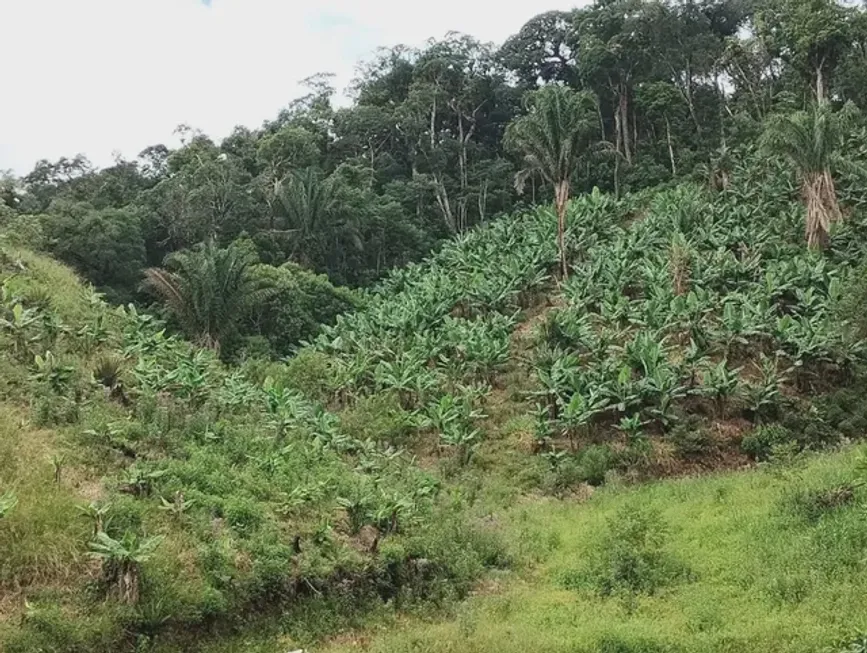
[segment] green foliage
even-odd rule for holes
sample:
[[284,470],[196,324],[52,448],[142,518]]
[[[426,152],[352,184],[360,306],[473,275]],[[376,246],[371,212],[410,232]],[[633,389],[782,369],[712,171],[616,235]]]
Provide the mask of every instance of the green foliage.
[[279,268],[263,265],[252,267],[251,276],[257,286],[269,289],[267,296],[253,311],[251,320],[256,332],[266,338],[276,356],[287,356],[303,341],[312,340],[318,332],[321,325],[332,325],[339,315],[357,307],[358,303],[354,295],[348,290],[332,286],[326,276],[314,274],[294,264],[285,264]]
[[164,538],[160,537],[139,538],[135,534],[128,532],[119,540],[115,540],[103,531],[99,531],[90,546],[92,555],[102,561],[104,581],[116,592],[120,602],[134,604],[139,602],[141,577],[141,565],[151,557]]
[[52,212],[43,217],[42,226],[47,242],[47,249],[60,260],[70,265],[96,285],[107,290],[114,301],[127,301],[141,279],[141,271],[145,263],[145,245],[139,216],[130,209],[108,208],[97,210],[91,205],[83,203],[62,203],[54,206]]
[[602,595],[610,595],[625,592],[631,594],[652,594],[675,582],[689,577],[688,569],[665,549],[667,529],[659,513],[627,506],[608,522],[608,530],[595,551],[595,557],[586,573],[587,581]]
[[867,635],[861,634],[856,635],[843,639],[836,645],[827,649],[828,653],[864,653],[867,649]]
[[805,488],[795,490],[784,496],[783,501],[784,509],[796,517],[814,523],[824,516],[846,507],[853,503],[856,497],[856,485],[848,483],[827,488]]
[[166,262],[167,269],[151,268],[146,271],[147,287],[164,302],[167,309],[179,323],[187,336],[202,346],[217,350],[237,334],[238,325],[248,314],[257,309],[272,291],[253,275],[249,255],[237,247],[221,249],[211,242],[193,250],[174,253]]
[[0,518],[5,516],[14,509],[18,502],[18,499],[14,492],[7,490],[0,497]]
[[766,460],[773,452],[775,447],[793,442],[795,439],[793,434],[786,427],[776,424],[769,425],[759,425],[751,432],[745,435],[741,443],[741,449],[746,453],[756,460]]

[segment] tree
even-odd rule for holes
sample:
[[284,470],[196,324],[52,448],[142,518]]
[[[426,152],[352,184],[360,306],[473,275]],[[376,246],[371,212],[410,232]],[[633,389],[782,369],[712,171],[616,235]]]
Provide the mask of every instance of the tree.
[[318,169],[308,168],[302,171],[291,174],[280,190],[278,198],[284,212],[288,232],[292,237],[292,243],[289,257],[308,266],[321,260],[320,251],[324,235],[337,207],[337,202],[333,181],[329,179],[322,179]]
[[572,45],[574,28],[572,24],[573,16],[571,12],[555,11],[548,11],[533,18],[524,25],[517,34],[509,38],[500,49],[498,56],[505,66],[516,72],[521,82],[528,88],[533,88],[539,83],[557,81],[575,85],[578,77],[575,68],[575,58]]
[[767,0],[756,16],[757,33],[767,42],[770,51],[792,66],[813,85],[817,103],[822,104],[826,101],[830,80],[837,65],[849,47],[847,11],[833,0]]
[[52,212],[41,217],[43,230],[49,251],[59,259],[75,268],[92,283],[109,293],[109,298],[116,301],[130,301],[132,291],[140,281],[145,263],[145,248],[139,216],[129,209],[108,208],[97,210],[87,203],[74,203],[58,200],[53,205]]
[[506,137],[512,147],[524,153],[524,167],[515,177],[516,188],[521,192],[527,180],[534,175],[538,175],[554,188],[555,206],[558,218],[558,242],[560,257],[561,273],[564,279],[569,276],[565,246],[565,227],[567,206],[570,194],[570,182],[578,162],[589,146],[595,126],[595,98],[587,92],[577,92],[562,86],[547,86],[529,95],[528,114],[511,123]]
[[831,224],[842,218],[831,168],[836,163],[843,163],[838,150],[841,137],[840,115],[832,113],[828,106],[818,104],[809,111],[801,111],[788,115],[775,115],[771,117],[762,138],[762,148],[770,154],[787,157],[796,169],[800,180],[802,196],[807,208],[806,223],[806,238],[810,247],[820,249],[827,244]]
[[351,291],[345,288],[333,286],[325,275],[317,275],[291,262],[278,267],[267,265],[255,265],[251,271],[262,287],[268,287],[274,289],[251,315],[250,330],[267,339],[273,352],[280,356],[288,356],[299,343],[306,340],[312,340],[322,324],[333,324],[339,314],[349,311],[357,307],[358,301]]
[[221,345],[237,333],[239,323],[268,296],[269,292],[252,274],[253,256],[235,245],[222,250],[212,242],[172,254],[165,261],[166,268],[150,268],[145,271],[145,287],[162,300],[170,313],[174,316],[187,336],[201,346],[220,351]]
[[601,2],[574,15],[578,44],[577,61],[583,83],[596,91],[600,98],[610,97],[614,104],[613,111],[615,137],[614,141],[617,148],[624,156],[628,164],[632,164],[636,143],[635,115],[631,103],[635,80],[651,67],[648,4],[640,0],[614,0],[610,2]]

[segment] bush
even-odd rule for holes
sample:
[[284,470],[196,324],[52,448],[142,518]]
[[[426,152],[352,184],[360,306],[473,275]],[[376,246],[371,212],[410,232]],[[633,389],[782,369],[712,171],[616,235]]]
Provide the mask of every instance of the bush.
[[615,466],[616,458],[610,447],[606,445],[590,445],[582,450],[578,456],[578,477],[580,481],[585,482],[591,485],[598,486],[604,483],[607,472]]
[[340,416],[342,431],[351,437],[360,441],[372,440],[389,444],[396,447],[406,445],[415,430],[415,421],[412,414],[402,408],[396,394],[379,394],[359,399],[353,407],[342,412]]
[[627,507],[618,512],[608,523],[608,532],[597,545],[594,557],[584,577],[597,592],[604,596],[625,592],[631,594],[653,594],[662,588],[674,582],[688,577],[689,573],[685,566],[663,549],[668,531],[657,511]]
[[778,424],[762,425],[757,427],[744,437],[741,443],[741,447],[742,451],[756,460],[767,460],[773,451],[775,447],[794,441],[794,437],[791,431],[783,426]]
[[594,653],[672,653],[678,649],[644,638],[628,639],[624,639],[620,637],[607,635],[601,638],[594,649]]
[[785,511],[799,518],[812,523],[816,522],[825,515],[841,509],[853,503],[855,499],[855,486],[847,483],[827,488],[819,488],[801,489],[784,496],[782,500]]
[[843,388],[823,398],[817,402],[818,409],[822,419],[829,428],[835,429],[845,436],[851,438],[861,438],[867,436],[867,404],[864,400],[864,390],[858,386],[859,382],[855,387]]
[[867,633],[862,632],[850,637],[844,639],[838,642],[832,647],[826,650],[826,653],[867,653]]
[[358,306],[358,302],[354,294],[348,289],[333,286],[324,275],[317,275],[293,263],[287,263],[279,267],[260,265],[253,267],[253,276],[264,286],[273,289],[256,314],[247,331],[253,331],[267,338],[275,354],[285,356],[290,355],[299,343],[314,338],[322,324],[333,324],[337,316]]
[[608,472],[617,464],[617,457],[608,445],[589,445],[581,450],[578,454],[572,455],[562,452],[544,454],[549,464],[549,469],[542,482],[543,489],[550,494],[558,495],[582,483],[598,486],[604,483]]
[[312,400],[324,401],[330,393],[331,387],[331,374],[329,357],[323,353],[312,350],[305,350],[286,362],[280,377],[285,386],[297,390]]
[[673,427],[666,437],[674,446],[678,455],[682,458],[698,458],[711,452],[715,447],[714,439],[704,423],[695,416],[686,416]]

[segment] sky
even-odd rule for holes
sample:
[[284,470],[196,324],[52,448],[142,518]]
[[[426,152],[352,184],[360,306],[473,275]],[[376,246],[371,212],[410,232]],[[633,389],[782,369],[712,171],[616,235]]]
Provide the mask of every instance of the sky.
[[255,129],[302,93],[297,82],[317,72],[335,72],[338,90],[348,85],[359,62],[369,57],[380,46],[417,45],[452,30],[468,33],[484,41],[501,42],[535,14],[551,9],[569,9],[577,0],[547,0],[544,6],[525,0],[438,0],[424,3],[409,0],[165,0],[0,0],[0,61],[4,62],[0,98],[0,169],[26,175],[36,161],[83,153],[97,166],[109,165],[115,152],[130,159],[147,146],[159,143],[174,145],[173,129],[183,122],[219,140],[241,124]]

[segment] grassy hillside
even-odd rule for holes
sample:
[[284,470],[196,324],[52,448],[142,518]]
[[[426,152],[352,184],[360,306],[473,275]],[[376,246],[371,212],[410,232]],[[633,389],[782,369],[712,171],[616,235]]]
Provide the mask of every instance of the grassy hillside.
[[840,641],[839,651],[863,651],[843,644],[856,641],[855,629],[864,627],[863,597],[867,586],[864,552],[867,541],[861,495],[854,501],[845,490],[857,475],[857,453],[849,451],[831,456],[804,460],[794,467],[773,467],[760,471],[654,483],[646,486],[603,488],[584,503],[541,500],[526,502],[501,513],[502,528],[512,535],[512,547],[539,561],[531,573],[498,578],[445,619],[396,621],[339,639],[320,650],[387,653],[460,651],[468,653],[537,651],[622,653],[763,651],[785,653],[814,653]]
[[[288,362],[249,361],[236,369],[166,333],[159,321],[130,309],[112,309],[56,263],[5,244],[0,251],[0,389],[0,597],[0,647],[5,651],[270,651],[309,645],[337,632],[380,621],[397,610],[426,614],[453,606],[483,579],[509,577],[502,594],[472,601],[457,623],[403,630],[373,647],[411,650],[442,636],[441,650],[488,650],[547,642],[553,650],[811,650],[861,626],[856,596],[864,583],[861,493],[851,451],[814,460],[801,472],[803,451],[828,449],[863,435],[867,422],[863,399],[864,332],[856,309],[865,229],[864,198],[843,188],[851,214],[836,230],[828,253],[810,253],[803,247],[802,210],[785,175],[770,165],[734,170],[730,189],[716,194],[690,185],[617,199],[597,193],[575,199],[569,210],[570,279],[556,281],[556,222],[548,208],[504,218],[449,244],[427,262],[397,271],[368,296],[365,310],[344,316]],[[764,460],[777,471],[626,487],[635,481],[746,467]]]
[[[212,355],[166,335],[158,321],[129,309],[111,309],[61,266],[26,251],[2,249],[3,327],[0,354],[3,390],[0,417],[0,495],[3,499],[0,521],[0,647],[5,651],[189,650],[207,633],[231,632],[251,615],[314,606],[325,616],[308,624],[310,634],[328,626],[328,615],[349,614],[383,599],[411,599],[416,592],[432,601],[463,593],[484,565],[501,557],[496,545],[462,525],[460,515],[440,497],[438,479],[414,466],[405,454],[353,438],[340,430],[338,417],[315,406],[274,376],[252,383],[241,371],[225,369]],[[375,522],[357,515],[375,500]]]

